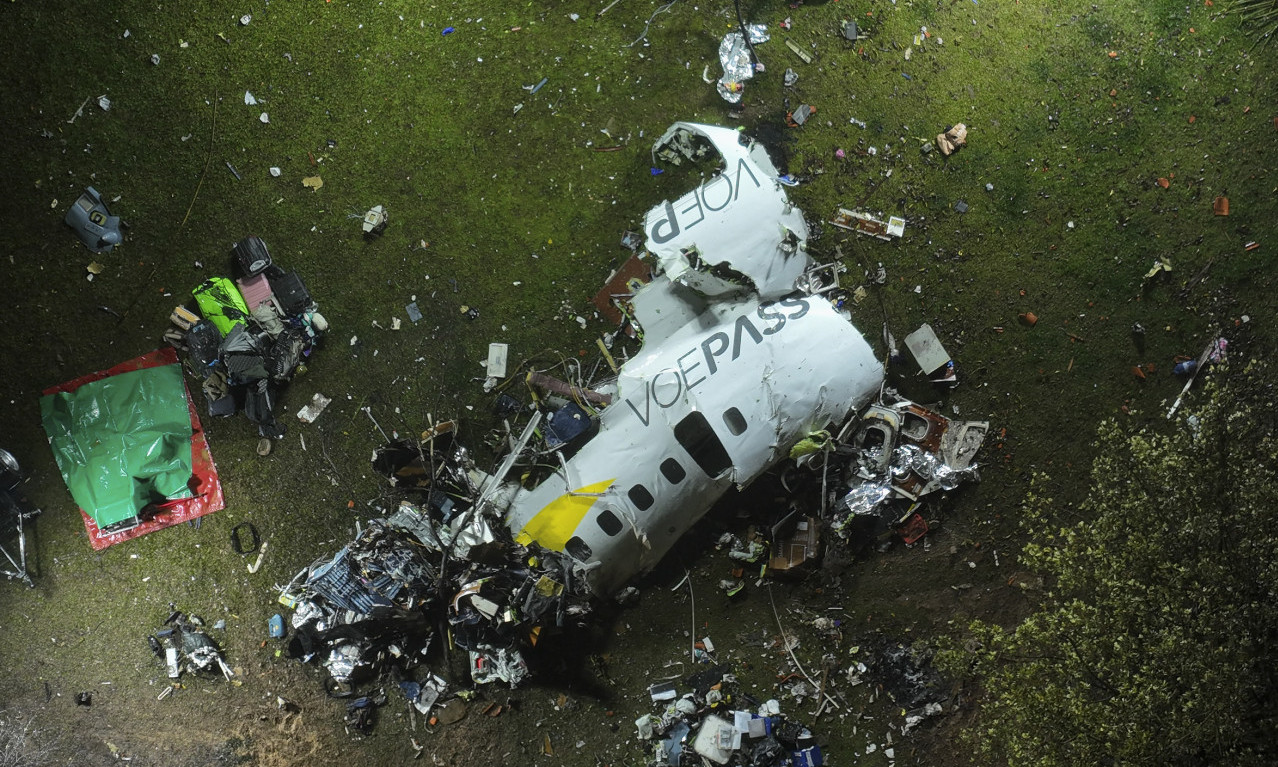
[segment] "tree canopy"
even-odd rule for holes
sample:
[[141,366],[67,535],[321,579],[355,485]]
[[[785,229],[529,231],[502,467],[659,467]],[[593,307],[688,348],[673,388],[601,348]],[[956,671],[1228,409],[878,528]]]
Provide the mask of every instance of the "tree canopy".
[[1023,511],[1029,539],[1021,561],[1045,579],[1040,604],[1025,620],[1010,629],[977,622],[958,657],[985,690],[979,721],[968,733],[983,760],[1041,767],[1089,765],[1271,765],[1278,762],[1275,682],[1278,630],[1278,524],[1278,447],[1272,376],[1265,365],[1254,362],[1234,370],[1215,368],[1194,406],[1175,420],[1134,429],[1110,420],[1099,426],[1090,488],[1083,503],[1065,508],[1047,494],[1045,477],[1035,481]]

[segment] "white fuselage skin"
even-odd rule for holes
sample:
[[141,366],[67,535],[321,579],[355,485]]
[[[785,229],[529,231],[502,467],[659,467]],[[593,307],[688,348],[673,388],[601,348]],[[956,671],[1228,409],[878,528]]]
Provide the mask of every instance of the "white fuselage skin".
[[774,302],[748,298],[725,302],[657,343],[648,343],[620,370],[614,402],[601,412],[598,432],[558,471],[532,490],[521,490],[513,497],[505,522],[518,539],[568,553],[584,567],[587,581],[595,595],[610,596],[638,574],[652,568],[731,486],[745,487],[784,457],[799,440],[854,413],[878,396],[884,369],[859,331],[820,295],[795,294]]

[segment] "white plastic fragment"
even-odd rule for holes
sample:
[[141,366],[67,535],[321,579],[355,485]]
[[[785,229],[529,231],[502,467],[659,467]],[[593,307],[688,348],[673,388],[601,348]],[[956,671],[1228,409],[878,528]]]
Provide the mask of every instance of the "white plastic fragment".
[[486,366],[488,375],[497,378],[503,378],[507,376],[508,344],[504,343],[494,342],[489,344],[488,355]]
[[254,96],[251,92],[246,90],[244,96],[244,101],[245,105],[255,105],[258,103]]
[[254,563],[246,566],[247,570],[249,574],[255,574],[260,568],[269,543],[270,542],[263,542],[260,549],[257,557]]
[[326,397],[319,393],[315,393],[312,398],[311,402],[299,410],[297,416],[304,423],[313,423],[331,402],[331,398]]
[[282,175],[282,171],[279,167],[273,166],[269,168],[269,172],[272,177],[278,177]]
[[262,112],[259,117],[260,122],[264,124],[269,124],[269,117],[267,112]]

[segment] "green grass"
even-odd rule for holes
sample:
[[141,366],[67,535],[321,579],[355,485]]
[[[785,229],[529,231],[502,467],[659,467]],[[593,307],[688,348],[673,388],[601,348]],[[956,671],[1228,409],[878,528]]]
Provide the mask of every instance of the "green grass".
[[[277,584],[345,538],[381,492],[366,463],[379,435],[358,408],[367,405],[385,428],[413,433],[434,417],[462,416],[475,445],[488,426],[477,378],[489,341],[509,341],[514,358],[592,348],[599,322],[582,331],[573,320],[625,253],[617,242],[655,202],[684,193],[695,180],[686,173],[649,174],[651,142],[675,119],[738,125],[767,139],[782,166],[809,180],[790,195],[815,222],[852,203],[910,220],[905,238],[893,244],[845,238],[829,225],[811,250],[828,259],[840,243],[853,279],[882,260],[890,284],[853,311],[860,328],[877,343],[885,315],[897,340],[927,320],[956,358],[962,385],[945,402],[1008,431],[987,448],[985,482],[950,505],[971,541],[1006,537],[1029,469],[1050,469],[1071,501],[1097,420],[1125,406],[1152,420],[1180,387],[1169,375],[1173,355],[1198,353],[1209,328],[1252,317],[1234,336],[1241,354],[1265,354],[1275,348],[1270,268],[1275,204],[1274,60],[1216,6],[1167,2],[891,2],[742,5],[749,21],[769,22],[772,40],[757,47],[768,70],[747,85],[743,107],[733,114],[700,76],[736,19],[731,7],[681,1],[653,19],[646,42],[628,48],[659,3],[624,0],[596,20],[599,4],[281,2],[201,6],[17,1],[0,10],[7,51],[0,103],[8,146],[0,161],[6,187],[3,324],[0,435],[37,477],[31,491],[47,511],[38,524],[38,589],[0,583],[0,668],[20,670],[0,682],[12,700],[40,701],[45,680],[63,695],[112,680],[100,717],[143,746],[155,739],[114,711],[136,711],[143,720],[199,711],[201,696],[248,711],[286,678],[298,690],[314,683],[258,645]],[[251,454],[256,434],[243,418],[206,423],[229,503],[198,531],[182,527],[92,554],[50,457],[35,413],[40,389],[155,348],[169,312],[205,275],[227,271],[229,244],[250,232],[266,238],[278,263],[300,270],[335,330],[281,405],[287,419],[316,390],[336,398],[316,426],[296,426],[266,461]],[[168,602],[207,616],[230,615],[229,654],[255,681],[155,703],[157,670],[140,638],[168,613]],[[132,226],[94,283],[82,271],[93,260],[60,221],[71,201],[91,183]],[[232,525],[250,518],[272,543],[262,573],[250,577],[225,542]],[[969,145],[947,160],[919,147],[955,121],[969,125]],[[383,238],[365,243],[353,215],[384,203],[392,222]],[[889,613],[893,589],[880,584],[847,597],[867,616]],[[801,129],[784,128],[785,100],[816,105],[817,116]],[[415,295],[426,319],[395,334],[386,329]],[[912,622],[989,609],[984,602],[910,613]],[[839,20],[855,15],[868,38],[853,45],[836,35]],[[1143,288],[1141,278],[1156,256],[1170,257],[1175,270]],[[338,742],[333,715],[320,703],[312,721]],[[91,103],[68,125],[80,101],[106,93],[115,104],[108,113]],[[787,38],[816,53],[806,66],[783,45]],[[1232,215],[1212,217],[1211,198],[1228,194]],[[1178,291],[1210,261],[1210,275],[1182,297]],[[1142,354],[1128,334],[1136,321],[1148,328]],[[1150,361],[1158,370],[1141,384],[1129,370]],[[975,577],[956,569],[937,576],[939,586]],[[796,89],[781,88],[785,67],[801,74]],[[300,184],[310,174],[325,180],[315,193]],[[1005,578],[992,569],[980,574],[995,589]],[[1040,317],[1033,329],[1016,322],[1028,310]],[[475,322],[461,317],[462,304],[481,309]],[[924,24],[932,37],[912,44]]]

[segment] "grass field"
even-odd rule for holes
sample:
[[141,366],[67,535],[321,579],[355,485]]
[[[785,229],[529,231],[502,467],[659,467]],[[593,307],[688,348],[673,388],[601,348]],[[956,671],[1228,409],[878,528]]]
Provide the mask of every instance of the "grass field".
[[[906,236],[892,243],[850,238],[827,224],[809,247],[822,260],[842,254],[852,286],[882,262],[889,281],[853,310],[857,324],[881,352],[884,323],[898,339],[929,321],[955,358],[961,385],[943,398],[945,412],[994,422],[980,484],[957,495],[931,553],[898,550],[852,563],[837,590],[807,584],[784,592],[817,610],[838,602],[857,629],[926,638],[968,615],[1015,616],[1022,597],[1005,583],[1014,566],[1016,510],[1030,471],[1048,471],[1064,508],[1080,494],[1096,421],[1117,413],[1156,422],[1181,385],[1170,373],[1175,355],[1197,356],[1213,328],[1225,329],[1237,355],[1269,355],[1276,346],[1271,268],[1278,208],[1275,51],[1255,46],[1223,0],[849,2],[742,4],[746,21],[768,24],[771,40],[756,47],[765,67],[732,108],[702,78],[718,76],[717,44],[737,23],[732,5],[680,0],[667,8],[650,0],[580,3],[242,1],[184,4],[15,0],[0,7],[5,80],[1,90],[5,301],[0,303],[0,439],[36,477],[28,491],[46,511],[33,534],[36,589],[0,582],[0,699],[60,740],[72,764],[114,763],[113,750],[146,764],[299,764],[350,756],[379,764],[411,756],[405,722],[390,715],[370,741],[351,741],[311,673],[262,646],[276,584],[350,537],[355,520],[374,516],[385,492],[366,463],[380,436],[360,408],[368,406],[384,428],[412,434],[433,417],[459,417],[477,445],[487,428],[482,362],[490,341],[508,341],[515,359],[573,357],[609,328],[594,318],[588,299],[628,253],[618,243],[649,207],[694,185],[687,173],[650,174],[652,142],[676,119],[738,126],[765,142],[782,167],[804,180],[789,195],[817,223],[844,205],[907,218]],[[247,419],[205,420],[229,504],[197,530],[181,526],[94,554],[49,453],[38,418],[41,389],[156,348],[171,309],[208,275],[229,273],[229,245],[249,233],[266,239],[278,264],[301,271],[334,331],[282,400],[285,415],[321,391],[335,402],[314,426],[297,425],[265,460]],[[620,668],[608,695],[565,684],[578,706],[558,707],[555,682],[531,688],[519,717],[473,721],[429,736],[452,763],[640,763],[629,724],[645,706],[643,673],[684,646],[685,614],[669,615],[656,598],[611,627],[636,626],[597,647]],[[204,683],[156,702],[163,674],[141,639],[169,613],[168,604],[227,622],[228,657],[246,673],[242,688]],[[110,254],[90,254],[61,221],[86,185],[97,187],[129,225],[125,243]],[[764,594],[705,608],[725,638],[775,626]],[[851,719],[818,726],[837,764],[887,764],[881,752],[863,755],[875,724],[853,733]],[[251,576],[225,542],[231,526],[252,519],[272,545],[261,572]],[[968,145],[947,158],[921,148],[954,122],[968,125]],[[919,743],[909,763],[963,763],[941,737]],[[392,215],[384,237],[365,242],[357,216],[379,203]],[[305,702],[305,721],[280,722],[275,694]],[[785,126],[786,111],[806,102],[817,112],[801,129]],[[723,564],[708,553],[695,569],[710,583]],[[540,732],[549,726],[563,746],[544,757]],[[866,36],[852,43],[837,33],[852,18]],[[1167,258],[1174,270],[1144,281],[1155,258]],[[93,707],[74,707],[75,691],[95,691]],[[426,316],[412,325],[403,308],[414,299]],[[1230,216],[1212,215],[1215,197],[1229,197]],[[788,39],[814,58],[805,64],[784,44]],[[800,75],[793,89],[781,86],[787,66]],[[85,267],[97,260],[105,270],[88,282]],[[763,685],[774,665],[754,660]]]

